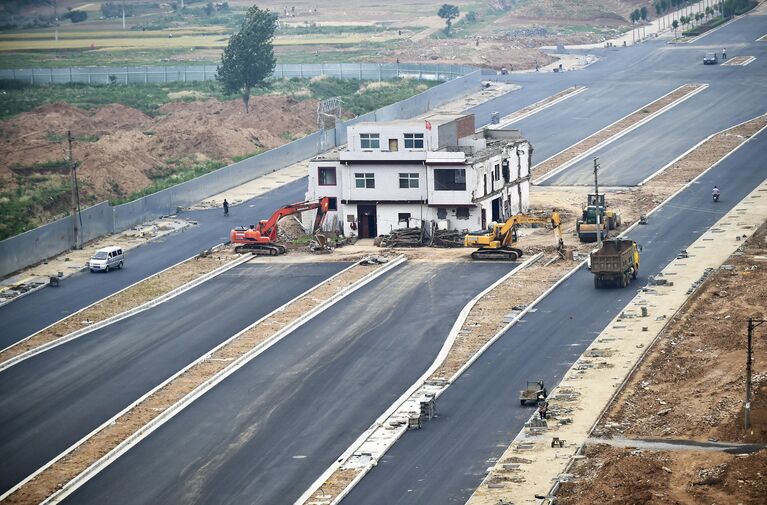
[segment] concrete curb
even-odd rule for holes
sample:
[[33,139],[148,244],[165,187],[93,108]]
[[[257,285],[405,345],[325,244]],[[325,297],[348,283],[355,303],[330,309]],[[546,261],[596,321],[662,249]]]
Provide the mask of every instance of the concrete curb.
[[[165,234],[160,235],[153,237],[145,242],[139,244],[135,246],[128,249],[124,249],[124,251],[131,251],[137,249],[142,246],[153,242],[156,240],[181,232],[192,225],[190,224],[183,227],[169,232]],[[28,295],[38,291],[49,286],[45,283],[41,285],[17,296],[4,302],[0,303],[0,307],[4,306],[22,298]],[[88,266],[86,265],[79,269],[70,273],[62,278],[64,279],[68,278],[85,271],[88,270]],[[219,247],[224,244],[217,244],[219,245],[213,246],[213,248]],[[24,268],[32,268],[36,265],[32,265]],[[152,275],[156,275],[157,274],[168,269],[165,269]],[[116,292],[117,293],[125,289],[125,288]],[[93,239],[96,240],[104,236]],[[130,286],[136,285],[135,283]],[[79,311],[84,310],[83,308]],[[97,301],[93,303],[98,303]],[[76,313],[80,311],[74,312]]]
[[[647,116],[623,130],[611,136],[599,143],[560,165],[556,168],[532,181],[532,184],[538,185],[560,173],[597,151],[614,142],[683,102],[708,88],[709,84],[703,83],[699,87]],[[584,141],[595,136],[634,114],[641,112],[646,106],[651,104],[646,104],[638,109],[622,117],[580,141]],[[576,145],[576,143],[537,164],[531,168],[531,173],[538,166],[552,159]],[[677,91],[686,85],[682,85],[656,99],[652,103],[656,102]]]
[[[210,272],[145,303],[84,328],[77,330],[57,339],[32,349],[0,363],[0,372],[1,372],[20,362],[46,351],[122,320],[141,312],[159,305],[188,291],[216,276],[250,260],[253,256],[245,255],[225,264]],[[98,301],[79,311],[72,314],[76,314],[82,311],[148,279],[149,277]],[[157,275],[197,257],[194,256],[153,275]],[[10,348],[53,326],[53,324],[24,339]],[[54,324],[58,324],[61,320]]]
[[[201,396],[296,329],[315,317],[340,300],[406,261],[405,256],[400,256],[393,261],[363,277],[350,286],[332,296],[289,325],[282,328],[265,341],[255,347],[204,382],[172,406],[160,414],[89,467],[41,503],[41,505],[59,503],[115,460],[168,421]],[[48,467],[83,443],[89,438],[175,379],[228,343],[272,315],[285,309],[288,305],[322,285],[327,283],[360,263],[357,262],[303,293],[223,342],[162,383],[81,440],[37,472],[38,473]],[[0,497],[1,502],[10,492]],[[35,476],[28,477],[25,482]]]
[[[371,427],[364,431],[306,491],[300,496],[294,505],[300,505],[308,501],[311,497],[334,472],[359,449],[362,444],[379,428],[417,391],[445,360],[471,310],[481,298],[519,271],[525,268],[542,257],[544,253],[538,253],[513,269],[474,297],[461,310],[436,358],[422,376],[418,379],[378,417]],[[339,503],[376,463],[376,459],[365,469],[332,501],[331,505]],[[407,429],[402,429],[397,431],[395,436],[390,439],[380,455],[382,457]],[[451,379],[445,387],[449,386]]]

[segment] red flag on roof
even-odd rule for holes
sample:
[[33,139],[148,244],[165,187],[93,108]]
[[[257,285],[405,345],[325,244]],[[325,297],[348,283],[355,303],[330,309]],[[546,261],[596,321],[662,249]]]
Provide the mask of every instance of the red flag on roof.
[[431,130],[432,126],[430,122],[428,120],[426,121],[425,122],[425,127],[427,130]]

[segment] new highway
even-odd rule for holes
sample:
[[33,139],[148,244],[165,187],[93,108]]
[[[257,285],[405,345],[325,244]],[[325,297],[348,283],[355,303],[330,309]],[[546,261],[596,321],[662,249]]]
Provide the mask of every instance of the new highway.
[[[492,461],[500,456],[531,415],[533,407],[520,407],[517,396],[528,380],[543,379],[548,387],[555,386],[584,350],[646,282],[648,276],[656,274],[745,196],[767,177],[767,132],[763,132],[651,216],[648,225],[636,228],[630,236],[643,246],[639,278],[624,290],[595,290],[591,273],[583,267],[537,305],[537,311],[528,314],[501,337],[440,397],[437,407],[440,416],[425,424],[423,430],[407,432],[344,500],[343,504],[386,505],[437,503],[464,503],[480,483]],[[726,180],[726,198],[714,204],[710,197],[711,186]]]
[[[68,497],[68,503],[291,503],[430,365],[464,303],[510,269],[508,264],[405,264],[351,295],[279,342],[186,408]],[[767,135],[762,133],[675,198],[632,235],[644,246],[640,281],[623,292],[594,290],[588,271],[578,271],[497,342],[440,398],[439,417],[420,431],[407,433],[343,503],[462,503],[481,480],[490,459],[501,453],[531,412],[515,402],[517,391],[528,380],[542,378],[554,386],[581,352],[632,296],[646,277],[660,270],[696,237],[767,176]],[[243,327],[334,272],[305,264],[303,276],[272,267],[249,265],[234,270],[160,306],[22,362],[0,374],[0,488],[10,487],[160,382]],[[713,132],[766,112],[767,43],[753,42],[767,31],[765,16],[749,16],[690,45],[668,46],[659,41],[628,48],[598,51],[604,59],[580,72],[509,76],[524,88],[474,108],[478,125],[488,122],[491,111],[508,114],[576,83],[588,86],[589,90],[514,124],[534,144],[537,163],[686,83],[709,83],[709,88],[599,151],[605,184],[634,185]],[[74,275],[57,288],[47,288],[0,308],[3,325],[1,348],[92,302],[227,238],[229,227],[261,219],[286,202],[303,200],[304,178],[233,209],[228,220],[217,210],[185,213],[200,225],[129,252],[127,269],[104,275]],[[752,55],[758,59],[747,67],[702,67],[702,54],[715,46],[726,46],[731,56]],[[589,184],[591,176],[587,160],[551,178],[551,184]],[[715,183],[723,189],[723,200],[713,205],[708,194]]]
[[292,503],[329,464],[429,367],[463,307],[470,299],[510,270],[510,264],[406,263],[355,292],[292,333],[224,380],[93,478],[65,501],[74,504],[142,504],[171,503],[262,504]]
[[22,361],[0,373],[0,494],[6,491],[146,393],[189,364],[252,323],[350,264],[327,262],[312,264],[245,264],[237,266],[162,304],[87,334]]
[[[380,505],[435,503],[464,503],[484,477],[487,468],[500,456],[531,414],[531,409],[519,406],[516,395],[528,380],[544,379],[547,385],[556,385],[575,360],[636,293],[649,276],[657,273],[767,177],[767,131],[760,133],[651,215],[649,225],[637,227],[630,236],[644,246],[639,280],[624,291],[593,289],[592,275],[583,267],[557,288],[483,354],[438,400],[438,418],[426,424],[423,430],[406,433],[344,500],[344,504]],[[758,57],[750,66],[709,68],[712,84],[706,101],[693,108],[693,100],[707,96],[701,93],[682,106],[668,112],[663,122],[623,137],[609,152],[630,151],[634,159],[624,158],[625,169],[616,169],[612,175],[615,184],[632,184],[654,169],[636,175],[632,172],[648,165],[658,169],[710,132],[767,112],[764,89],[767,72],[767,43],[753,42],[767,31],[767,16],[753,14],[688,46],[666,47],[658,43],[647,44],[626,55],[657,51],[658,55],[644,57],[654,65],[639,72],[638,79],[649,78],[664,82],[668,74],[687,82],[700,82],[702,69],[699,56],[707,49],[722,48]],[[711,202],[710,191],[717,184],[727,196],[718,203]],[[572,183],[580,179],[566,170],[558,181]],[[678,54],[690,57],[683,63]]]

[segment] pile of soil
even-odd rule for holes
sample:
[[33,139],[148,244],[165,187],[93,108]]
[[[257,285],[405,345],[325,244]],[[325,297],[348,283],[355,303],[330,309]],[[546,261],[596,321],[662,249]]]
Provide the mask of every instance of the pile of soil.
[[229,162],[235,157],[273,148],[288,142],[288,138],[299,138],[315,130],[316,100],[297,101],[287,96],[268,95],[252,97],[250,113],[245,114],[241,100],[220,101],[213,99],[167,104],[160,106],[157,117],[150,117],[135,109],[117,104],[86,110],[63,103],[47,104],[0,123],[0,129],[4,134],[0,140],[0,184],[6,188],[13,188],[17,182],[15,177],[52,176],[50,172],[43,169],[30,169],[33,165],[67,158],[66,131],[71,130],[74,137],[73,158],[80,163],[78,171],[84,201],[88,203],[124,196],[148,187],[154,178],[169,174],[175,169],[208,160]]
[[562,484],[557,495],[557,503],[561,505],[590,505],[594,503],[659,504],[664,505],[715,503],[719,505],[762,504],[767,492],[767,480],[763,476],[767,466],[767,449],[749,455],[739,456],[718,452],[682,451],[660,452],[644,451],[600,445],[587,446],[585,459],[576,464],[573,470],[578,480]]

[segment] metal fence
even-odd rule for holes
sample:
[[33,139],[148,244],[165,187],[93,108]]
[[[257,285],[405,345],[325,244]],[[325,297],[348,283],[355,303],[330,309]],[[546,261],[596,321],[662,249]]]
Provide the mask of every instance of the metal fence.
[[[193,65],[189,66],[92,67],[9,69],[0,69],[0,79],[21,80],[32,84],[79,83],[98,84],[121,83],[157,83],[203,81],[215,80],[217,69],[216,65]],[[274,78],[300,78],[326,76],[344,79],[379,80],[398,78],[413,78],[446,81],[467,75],[477,69],[468,66],[437,64],[382,64],[360,63],[319,63],[317,64],[278,64],[272,76]]]

